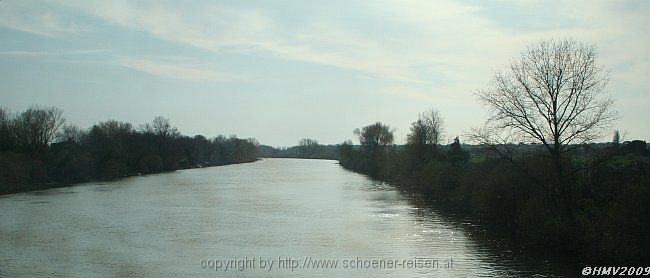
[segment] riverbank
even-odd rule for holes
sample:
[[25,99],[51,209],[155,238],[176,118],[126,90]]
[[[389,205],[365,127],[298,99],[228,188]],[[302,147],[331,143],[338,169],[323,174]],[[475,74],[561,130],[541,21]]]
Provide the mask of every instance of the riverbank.
[[241,139],[234,135],[227,137],[221,135],[210,138],[200,135],[188,136],[180,134],[177,128],[171,125],[169,119],[159,116],[135,129],[131,123],[112,120],[97,123],[88,129],[84,129],[71,125],[64,125],[63,110],[55,107],[33,106],[20,113],[10,113],[0,107],[0,114],[4,116],[0,122],[0,193],[9,193],[48,188],[96,180],[111,180],[131,176],[165,172],[196,167],[232,164],[255,161],[259,156],[259,143],[253,138]]
[[456,208],[447,202],[432,198],[430,194],[403,186],[397,183],[386,183],[390,186],[398,190],[402,195],[407,196],[412,205],[422,210],[430,210],[444,221],[463,231],[465,235],[483,249],[487,250],[491,253],[499,256],[524,263],[529,262],[541,262],[548,268],[554,268],[560,270],[550,275],[547,273],[541,276],[562,277],[572,277],[577,275],[584,266],[581,261],[575,254],[558,252],[555,248],[540,246],[536,248],[531,248],[526,241],[522,239],[510,231],[486,222],[460,209]]
[[264,156],[260,158],[277,158],[296,159],[317,160],[325,160],[338,161],[338,158],[324,157],[312,157],[288,156]]
[[338,145],[321,145],[315,140],[306,138],[301,140],[297,146],[287,147],[274,147],[266,145],[260,145],[260,154],[262,157],[275,158],[289,158],[312,159],[316,159],[339,160]]
[[[118,181],[125,178],[137,176],[145,176],[155,174],[168,173],[180,170],[194,169],[215,167],[231,165],[251,163],[256,162],[264,158],[259,158],[252,161],[246,161],[234,163],[224,164],[218,164],[206,163],[192,166],[188,167],[171,170],[145,174],[139,173],[134,173],[130,174],[120,177],[111,178],[107,179],[102,179],[88,180],[77,182],[61,183],[63,182],[56,183],[56,182],[40,184],[25,184],[17,187],[16,186],[17,190],[11,191],[0,191],[0,196],[5,195],[20,193],[50,189],[55,188],[59,188],[77,185],[78,184],[84,182],[102,181],[105,182]],[[6,186],[1,187],[6,189]]]
[[[496,158],[472,159],[466,156],[462,159],[453,159],[452,148],[440,150],[437,157],[416,166],[410,163],[408,153],[386,150],[380,157],[366,158],[359,151],[349,148],[342,153],[341,165],[345,168],[391,184],[402,189],[421,193],[433,200],[436,208],[450,215],[469,217],[472,221],[491,233],[504,234],[516,241],[519,245],[546,253],[550,251],[558,256],[577,256],[582,263],[644,264],[644,254],[650,247],[645,231],[649,228],[647,203],[650,199],[649,164],[642,159],[632,159],[629,164],[613,166],[612,159],[596,159],[588,167],[589,171],[581,171],[565,183],[575,199],[569,213],[553,194],[549,195],[541,185],[549,182],[552,170],[546,160],[540,157],[523,157],[514,162]],[[526,173],[521,169],[535,169]]]

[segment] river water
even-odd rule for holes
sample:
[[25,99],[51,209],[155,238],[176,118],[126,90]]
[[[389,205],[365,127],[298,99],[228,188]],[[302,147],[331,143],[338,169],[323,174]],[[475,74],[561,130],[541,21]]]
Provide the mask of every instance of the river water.
[[[498,242],[471,236],[470,225],[461,220],[449,220],[426,206],[419,196],[401,192],[390,186],[342,169],[334,160],[266,159],[254,163],[185,170],[168,173],[128,178],[116,181],[87,183],[74,186],[27,193],[0,196],[0,276],[126,277],[131,276],[173,277],[178,276],[298,276],[335,276],[374,277],[379,275],[411,277],[450,276],[540,276],[571,275],[561,263],[531,258],[520,251],[510,250]],[[329,265],[317,267],[318,262]]]

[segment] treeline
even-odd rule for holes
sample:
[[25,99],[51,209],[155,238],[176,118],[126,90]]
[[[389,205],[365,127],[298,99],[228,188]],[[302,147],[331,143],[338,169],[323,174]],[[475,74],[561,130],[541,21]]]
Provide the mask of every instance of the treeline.
[[628,264],[643,263],[650,247],[650,237],[646,234],[650,227],[650,192],[649,159],[645,142],[637,140],[619,145],[617,141],[605,147],[600,144],[592,146],[586,145],[565,158],[563,172],[567,173],[562,185],[568,197],[550,185],[557,182],[553,160],[542,152],[521,147],[527,151],[510,156],[501,156],[493,149],[505,146],[473,146],[474,152],[485,156],[470,155],[462,146],[457,136],[448,146],[441,143],[442,121],[437,113],[427,112],[413,123],[405,147],[396,147],[391,127],[378,122],[356,130],[354,134],[358,137],[360,146],[353,145],[349,140],[340,145],[340,166],[410,190],[419,191],[435,200],[441,210],[468,215],[481,224],[495,231],[508,233],[527,245],[582,256],[587,261],[606,261],[610,263]]
[[277,158],[293,158],[316,159],[325,159],[338,160],[339,156],[338,145],[322,145],[316,140],[308,138],[304,138],[299,141],[297,146],[295,146],[284,148],[276,148],[271,146],[263,145],[260,146],[260,157]]
[[7,193],[44,188],[92,180],[104,180],[136,175],[155,173],[195,167],[213,166],[256,161],[259,153],[257,140],[253,139],[241,139],[234,136],[227,137],[219,136],[209,139],[200,135],[191,137],[183,135],[165,118],[157,117],[151,122],[135,128],[130,123],[111,120],[98,123],[87,129],[81,129],[72,125],[65,125],[62,110],[54,107],[44,107],[34,106],[20,113],[11,113],[5,108],[0,109],[0,193]]

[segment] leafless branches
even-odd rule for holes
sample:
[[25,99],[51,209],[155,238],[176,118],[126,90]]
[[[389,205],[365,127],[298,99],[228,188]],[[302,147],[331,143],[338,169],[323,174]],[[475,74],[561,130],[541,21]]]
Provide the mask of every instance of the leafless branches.
[[508,136],[512,140],[523,142],[533,140],[542,143],[553,157],[557,157],[585,143],[600,138],[604,130],[610,127],[613,120],[618,117],[613,108],[614,101],[605,95],[609,74],[602,65],[596,64],[597,52],[595,46],[577,42],[571,39],[561,41],[543,41],[532,45],[522,53],[520,58],[512,61],[506,72],[500,72],[495,74],[491,88],[476,93],[480,100],[490,108],[492,113],[486,125],[489,129]]
[[58,131],[64,123],[63,112],[61,109],[54,107],[46,107],[33,106],[21,113],[17,119],[16,124],[18,132],[18,139],[21,145],[28,147],[35,151],[45,149],[50,142],[54,139]]

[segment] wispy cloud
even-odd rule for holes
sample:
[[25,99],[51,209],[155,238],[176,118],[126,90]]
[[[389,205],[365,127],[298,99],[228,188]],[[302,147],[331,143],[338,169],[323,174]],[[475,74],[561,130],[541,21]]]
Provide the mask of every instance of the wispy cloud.
[[78,34],[89,30],[89,27],[80,25],[79,23],[73,21],[66,17],[56,13],[44,10],[33,9],[33,3],[17,1],[6,3],[0,1],[0,27],[7,28],[38,35],[56,38],[60,38],[74,34]]
[[[650,42],[645,35],[650,29],[650,23],[646,14],[648,7],[631,8],[617,2],[602,2],[586,4],[586,2],[557,3],[529,2],[512,4],[518,9],[527,10],[534,9],[551,17],[572,19],[572,24],[556,25],[551,28],[520,31],[515,34],[501,21],[497,22],[482,6],[451,1],[393,0],[365,2],[356,8],[363,11],[364,19],[351,23],[316,14],[306,19],[290,19],[267,7],[250,7],[212,3],[197,5],[191,3],[161,2],[102,1],[93,3],[72,0],[61,3],[74,11],[126,29],[140,31],[162,40],[217,53],[252,53],[349,70],[370,77],[393,83],[387,86],[419,86],[418,91],[435,85],[437,93],[460,93],[469,94],[486,83],[493,70],[499,68],[528,44],[541,39],[568,37],[574,37],[598,44],[602,50],[605,63],[617,68],[621,76],[635,76],[626,72],[640,69],[645,70],[650,58],[637,55],[650,47]],[[32,12],[24,5],[19,4],[10,11],[1,12],[0,26],[48,36],[59,36],[79,33],[83,29],[75,22],[52,12]],[[138,68],[151,72],[172,72],[165,65],[177,68],[186,68],[182,65],[164,63],[156,67],[140,62]],[[204,68],[193,73],[200,74],[195,80],[222,79],[219,75],[206,75]],[[16,51],[13,55],[31,55]],[[178,74],[192,72],[180,70]],[[614,16],[610,10],[618,10]],[[381,30],[393,28],[391,32]]]
[[219,53],[226,52],[245,52],[256,51],[287,59],[330,66],[359,72],[391,80],[414,82],[424,82],[407,73],[408,61],[401,59],[400,54],[383,46],[383,42],[371,40],[345,30],[345,26],[337,26],[321,20],[302,23],[290,32],[286,30],[287,26],[267,11],[256,9],[244,9],[212,5],[196,10],[189,7],[182,9],[172,9],[159,4],[145,5],[137,5],[132,2],[110,1],[92,5],[67,3],[82,11],[109,22],[126,28],[145,32],[161,39]]
[[138,71],[162,77],[188,81],[200,81],[204,82],[211,81],[240,81],[245,80],[241,77],[235,76],[227,73],[219,72],[202,65],[190,64],[181,64],[167,61],[167,62],[156,61],[151,59],[131,58],[129,59],[123,59],[119,60],[119,65]]
[[35,57],[54,56],[58,56],[81,55],[89,55],[105,53],[109,53],[110,51],[106,49],[87,49],[83,50],[58,51],[0,51],[0,55],[7,56]]
[[[107,66],[118,66],[154,76],[192,82],[248,82],[236,89],[267,92],[281,96],[307,91],[320,100],[344,94],[354,94],[348,101],[386,111],[386,120],[401,118],[402,130],[408,130],[409,117],[393,113],[392,106],[400,106],[401,111],[413,111],[436,105],[447,115],[449,126],[461,131],[482,120],[475,115],[482,109],[471,93],[488,85],[490,77],[529,44],[543,39],[572,37],[598,46],[602,64],[612,69],[610,88],[621,107],[636,118],[647,118],[646,102],[633,100],[647,100],[648,77],[650,73],[650,16],[650,1],[564,1],[558,0],[540,1],[488,2],[440,0],[415,0],[335,1],[316,7],[308,1],[259,2],[254,4],[246,1],[212,1],[200,2],[162,0],[154,1],[90,1],[83,0],[49,1],[0,1],[0,54],[9,69],[22,62],[37,64],[42,57],[61,63],[76,64],[53,68],[70,71],[77,64],[89,65],[99,73]],[[375,118],[375,112],[366,114],[354,113],[357,122]],[[30,76],[46,76],[38,66],[21,68],[36,72]],[[97,76],[111,81],[119,76]],[[39,36],[25,36],[15,30]],[[207,84],[217,91],[223,87]]]

